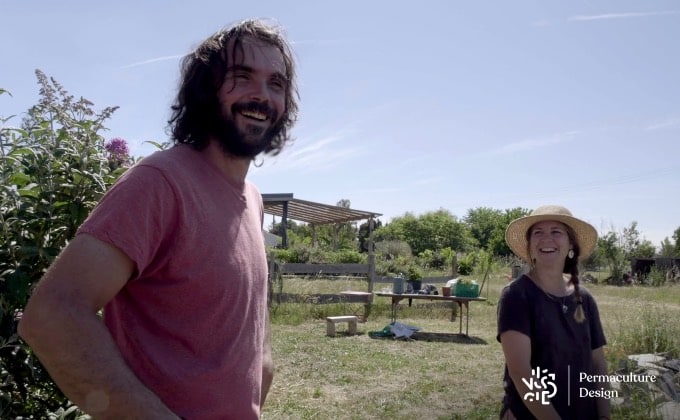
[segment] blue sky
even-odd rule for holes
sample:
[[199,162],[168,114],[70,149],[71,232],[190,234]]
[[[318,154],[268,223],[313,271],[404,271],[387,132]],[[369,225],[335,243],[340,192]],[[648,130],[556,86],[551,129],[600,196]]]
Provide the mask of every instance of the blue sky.
[[493,1],[328,1],[139,1],[93,2],[66,0],[58,2],[0,0],[0,56],[2,60],[0,86],[14,95],[0,97],[0,115],[20,114],[39,99],[34,70],[39,68],[62,84],[70,93],[90,99],[99,108],[121,106],[108,123],[107,137],[125,137],[137,157],[155,150],[144,141],[166,141],[166,123],[179,76],[178,59],[222,26],[247,17],[274,18],[286,28],[299,65],[300,119],[294,131],[296,142],[276,158],[265,157],[262,166],[250,170],[249,178],[265,193],[293,193],[298,198],[332,204],[347,198],[353,208],[381,213],[383,222],[407,212],[419,214],[444,208],[461,219],[472,208],[487,207],[503,210],[518,207],[532,209],[543,204],[563,204],[603,233],[621,230],[635,220],[643,237],[657,245],[680,225],[680,2],[655,0]]

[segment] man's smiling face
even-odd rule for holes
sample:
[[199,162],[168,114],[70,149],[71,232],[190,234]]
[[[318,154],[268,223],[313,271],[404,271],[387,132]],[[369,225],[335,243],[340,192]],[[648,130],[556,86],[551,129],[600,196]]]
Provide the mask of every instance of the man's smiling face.
[[236,49],[236,54],[226,73],[224,82],[218,92],[218,99],[220,106],[221,118],[213,134],[225,152],[234,156],[252,158],[264,150],[281,129],[282,115],[285,111],[287,82],[285,66],[282,54],[277,47],[246,38],[242,40],[241,49]]

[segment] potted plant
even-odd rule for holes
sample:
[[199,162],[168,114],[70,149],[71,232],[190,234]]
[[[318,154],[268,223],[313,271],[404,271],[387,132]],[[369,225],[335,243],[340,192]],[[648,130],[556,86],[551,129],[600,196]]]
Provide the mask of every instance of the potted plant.
[[479,285],[476,280],[469,279],[465,278],[459,278],[455,285],[454,295],[461,297],[478,297],[479,293]]
[[421,280],[423,276],[421,271],[416,265],[411,265],[408,269],[408,281],[407,279],[408,286],[407,290],[408,290],[414,293],[418,293],[421,289],[422,285],[422,280]]

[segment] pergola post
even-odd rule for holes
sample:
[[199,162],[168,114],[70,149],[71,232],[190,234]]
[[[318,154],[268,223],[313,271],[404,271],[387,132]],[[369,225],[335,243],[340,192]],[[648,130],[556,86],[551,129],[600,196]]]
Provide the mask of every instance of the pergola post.
[[281,234],[282,232],[282,247],[286,250],[288,246],[287,241],[287,231],[288,209],[288,203],[287,201],[283,203],[283,212],[281,225],[282,225]]
[[[371,215],[368,221],[369,234],[368,239],[368,293],[373,293],[373,289],[375,272],[375,255],[373,239],[374,219]],[[372,299],[368,299],[368,301],[365,305],[365,310],[364,319],[368,319],[368,317],[371,311]]]

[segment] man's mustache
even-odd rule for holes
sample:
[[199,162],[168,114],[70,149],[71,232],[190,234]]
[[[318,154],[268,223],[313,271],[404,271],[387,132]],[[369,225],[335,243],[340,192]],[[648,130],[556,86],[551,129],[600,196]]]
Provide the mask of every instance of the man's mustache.
[[275,109],[263,103],[252,101],[254,102],[242,103],[236,103],[232,105],[232,113],[234,114],[239,113],[243,111],[258,112],[266,115],[270,121],[276,121],[278,116],[278,115]]

